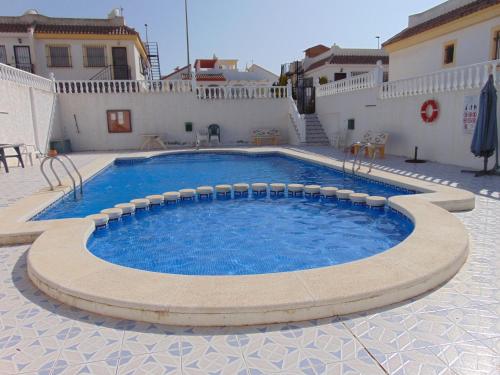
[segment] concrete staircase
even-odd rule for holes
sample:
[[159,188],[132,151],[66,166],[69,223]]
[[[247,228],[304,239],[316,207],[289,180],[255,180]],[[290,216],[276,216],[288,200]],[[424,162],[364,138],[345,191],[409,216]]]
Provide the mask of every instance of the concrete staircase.
[[324,146],[331,145],[327,136],[317,115],[318,114],[305,114],[304,117],[305,121],[306,133],[306,141],[303,145],[314,146]]

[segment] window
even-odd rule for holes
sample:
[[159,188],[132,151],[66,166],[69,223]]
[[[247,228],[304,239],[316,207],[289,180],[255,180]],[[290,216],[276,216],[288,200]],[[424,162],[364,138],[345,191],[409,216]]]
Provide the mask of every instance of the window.
[[0,63],[7,64],[7,58],[6,49],[4,45],[0,45]]
[[454,64],[455,60],[455,42],[451,42],[446,44],[445,44],[444,48],[443,57],[443,65],[449,65]]
[[71,67],[72,65],[71,63],[70,46],[64,45],[52,45],[46,47],[47,53],[47,63],[49,67]]
[[494,44],[495,48],[494,57],[495,60],[500,59],[500,31],[496,31],[494,39]]
[[84,67],[106,67],[106,46],[83,46],[83,51]]

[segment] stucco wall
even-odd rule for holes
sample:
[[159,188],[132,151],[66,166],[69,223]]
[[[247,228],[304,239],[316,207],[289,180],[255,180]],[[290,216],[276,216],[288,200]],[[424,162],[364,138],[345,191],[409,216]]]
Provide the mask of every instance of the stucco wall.
[[[84,40],[44,39],[42,40],[36,40],[35,45],[37,64],[35,68],[37,74],[45,77],[49,77],[50,72],[53,72],[57,80],[87,80],[104,69],[104,67],[85,67],[83,59],[83,45],[106,45],[106,65],[112,64],[112,47],[127,47],[127,60],[129,66],[132,79],[143,79],[140,73],[139,60],[139,54],[135,47],[134,42],[125,40],[117,41],[95,40]],[[71,57],[72,67],[68,68],[60,67],[47,67],[46,45],[56,45],[58,44],[71,46]]]
[[[419,158],[442,163],[481,168],[483,159],[474,158],[470,151],[470,145],[472,138],[472,134],[465,134],[462,127],[462,119],[464,100],[464,95],[479,95],[479,90],[470,90],[437,94],[427,96],[423,95],[393,99],[378,99],[378,88],[374,88],[336,95],[318,97],[316,103],[316,110],[327,134],[331,134],[337,131],[346,131],[348,135],[348,142],[359,141],[366,130],[383,131],[389,132],[389,138],[386,149],[387,153],[409,157],[413,155],[414,146],[419,146]],[[424,124],[420,116],[420,108],[423,102],[432,98],[438,101],[440,108],[439,118],[431,124]],[[347,121],[350,117],[355,119],[355,131],[347,131]]]
[[493,28],[500,26],[500,16],[496,18],[471,26],[458,31],[446,34],[434,39],[406,48],[390,53],[389,76],[390,81],[429,73],[443,69],[443,50],[445,43],[452,41],[456,41],[455,50],[455,64],[452,66],[462,66],[486,61],[492,58],[491,54],[493,41],[492,32]]
[[53,93],[31,88],[12,82],[0,80],[0,113],[0,143],[20,143],[33,144],[38,146],[40,150],[44,151],[48,137],[52,111],[54,103],[55,97]]
[[[288,107],[287,99],[198,100],[190,93],[153,93],[149,94],[59,94],[61,128],[53,136],[57,138],[65,137],[70,139],[74,150],[105,150],[138,149],[143,141],[141,134],[160,134],[170,143],[176,143],[192,145],[195,140],[196,130],[215,122],[221,126],[222,143],[226,145],[236,144],[240,141],[250,142],[251,129],[262,128],[280,128],[284,143],[288,141]],[[113,109],[131,109],[132,133],[108,134],[106,111]],[[184,122],[193,122],[194,132],[185,132]],[[73,114],[76,114],[80,132],[77,132]]]

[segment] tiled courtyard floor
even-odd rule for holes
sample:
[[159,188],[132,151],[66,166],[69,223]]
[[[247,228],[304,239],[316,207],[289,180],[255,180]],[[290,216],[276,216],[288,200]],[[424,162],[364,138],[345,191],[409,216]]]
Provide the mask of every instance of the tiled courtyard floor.
[[[477,194],[476,210],[455,214],[466,226],[470,232],[472,247],[468,260],[460,272],[450,281],[433,292],[402,304],[360,314],[299,323],[236,328],[205,328],[173,327],[112,319],[67,307],[47,297],[32,285],[26,275],[26,256],[29,246],[0,247],[0,374],[21,373],[58,374],[269,374],[431,374],[500,374],[500,177],[475,178],[460,173],[460,168],[432,163],[413,165],[404,163],[402,158],[389,157],[377,164],[377,168],[467,189]],[[0,170],[0,207],[8,205],[44,186],[37,166],[22,170],[14,167],[9,175]],[[95,158],[97,154],[74,154],[77,164],[82,165]],[[311,148],[305,150],[342,157],[330,148]]]

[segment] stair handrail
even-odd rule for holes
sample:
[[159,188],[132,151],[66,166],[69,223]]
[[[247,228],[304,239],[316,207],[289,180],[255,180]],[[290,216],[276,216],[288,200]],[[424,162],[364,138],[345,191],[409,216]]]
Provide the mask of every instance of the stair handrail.
[[103,80],[101,77],[104,73],[107,73],[107,75],[104,80],[110,80],[112,79],[111,73],[111,69],[112,65],[106,65],[104,68],[88,79],[91,80]]
[[298,133],[299,142],[306,142],[306,126],[304,117],[299,112],[295,102],[291,95],[288,96],[289,108],[289,113]]

